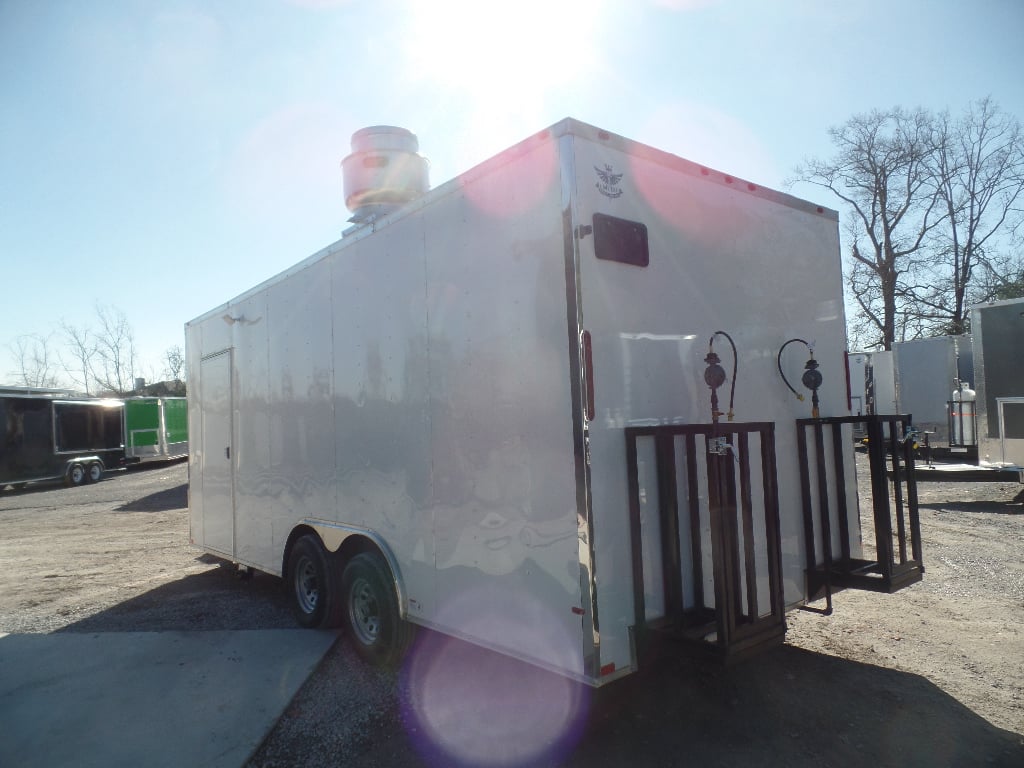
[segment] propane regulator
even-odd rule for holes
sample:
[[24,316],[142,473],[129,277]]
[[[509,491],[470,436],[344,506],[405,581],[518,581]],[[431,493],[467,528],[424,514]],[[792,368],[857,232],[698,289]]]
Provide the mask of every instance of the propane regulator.
[[823,382],[823,377],[819,369],[819,364],[814,357],[814,349],[812,344],[800,338],[793,338],[788,340],[780,347],[777,358],[777,364],[780,375],[786,385],[799,401],[803,402],[804,396],[796,391],[787,378],[782,367],[782,353],[788,345],[795,342],[803,343],[808,349],[809,357],[805,364],[801,382],[812,394],[812,418],[820,418],[818,391]]
[[708,352],[704,360],[707,365],[704,375],[705,382],[711,390],[711,417],[713,423],[717,423],[723,413],[719,411],[719,404],[717,390],[727,381],[727,375],[721,364],[721,359],[712,347],[716,336],[723,336],[729,343],[732,349],[733,357],[733,368],[730,391],[729,408],[727,414],[728,421],[732,422],[734,417],[734,400],[738,360],[735,344],[729,334],[723,331],[717,331],[710,337]]

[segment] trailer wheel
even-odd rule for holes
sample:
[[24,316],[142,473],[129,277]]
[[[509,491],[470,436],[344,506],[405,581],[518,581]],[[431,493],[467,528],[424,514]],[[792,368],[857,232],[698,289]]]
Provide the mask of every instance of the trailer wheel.
[[308,534],[299,538],[294,544],[289,555],[286,582],[289,588],[293,612],[298,623],[304,628],[323,628],[337,625],[340,619],[337,608],[337,592],[329,558],[317,536]]
[[101,479],[104,471],[104,467],[98,460],[88,465],[86,481],[89,483],[96,483]]
[[401,619],[392,575],[384,560],[376,553],[366,552],[352,557],[343,572],[341,588],[346,624],[354,649],[365,661],[378,666],[392,666],[400,662],[412,638],[413,626]]
[[65,484],[72,487],[81,485],[85,482],[86,476],[86,469],[81,464],[76,462],[69,467],[65,478]]

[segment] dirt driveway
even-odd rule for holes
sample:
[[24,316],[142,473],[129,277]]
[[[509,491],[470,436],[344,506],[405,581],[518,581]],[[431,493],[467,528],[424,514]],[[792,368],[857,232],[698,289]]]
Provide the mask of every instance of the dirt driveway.
[[[410,658],[435,660],[425,676],[412,664],[395,676],[362,667],[343,641],[337,642],[249,763],[250,767],[351,765],[366,766],[534,765],[541,766],[905,766],[1024,766],[1024,506],[1013,500],[1018,484],[920,484],[926,574],[923,582],[891,596],[849,591],[838,594],[831,618],[798,611],[789,614],[787,645],[727,669],[690,659],[666,646],[657,665],[595,693],[494,654],[459,644],[456,654],[438,652],[447,641],[422,632]],[[89,632],[279,628],[293,625],[277,579],[259,574],[248,581],[188,546],[186,467],[181,463],[114,474],[95,486],[0,492],[0,632]]]

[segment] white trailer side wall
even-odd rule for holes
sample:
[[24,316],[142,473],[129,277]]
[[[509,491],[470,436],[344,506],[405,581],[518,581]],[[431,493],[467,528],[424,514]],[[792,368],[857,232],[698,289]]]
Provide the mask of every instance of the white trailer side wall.
[[430,458],[434,485],[432,501],[438,605],[430,621],[508,652],[582,675],[581,616],[572,610],[580,605],[580,577],[567,318],[561,179],[553,141],[543,138],[515,149],[460,179],[457,192],[441,196],[423,212],[438,224],[425,231],[430,395]]
[[[410,205],[375,232],[367,227],[188,326],[191,433],[201,439],[203,422],[231,410],[231,461],[225,468],[220,447],[200,443],[190,459],[193,476],[192,535],[196,543],[259,569],[280,574],[285,544],[294,527],[304,521],[333,521],[368,530],[385,542],[397,564],[410,619],[576,676],[583,675],[579,554],[563,227],[562,181],[552,140],[528,142]],[[220,399],[204,402],[203,360],[224,349],[231,360],[230,407]],[[233,493],[215,495],[204,477],[221,479],[234,476]]]

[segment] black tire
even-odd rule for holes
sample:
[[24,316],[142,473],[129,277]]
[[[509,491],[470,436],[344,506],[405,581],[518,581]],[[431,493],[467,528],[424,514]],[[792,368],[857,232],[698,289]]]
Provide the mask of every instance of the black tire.
[[337,626],[340,620],[340,612],[338,608],[338,591],[331,560],[317,536],[308,533],[296,540],[289,555],[285,581],[294,615],[298,624],[306,628],[323,628]]
[[393,576],[389,568],[381,556],[371,551],[354,556],[348,563],[342,573],[341,592],[347,633],[356,652],[366,661],[376,666],[398,666],[413,637],[413,625],[401,620]]
[[90,463],[87,468],[86,481],[88,483],[95,483],[101,481],[104,471],[103,463],[96,461]]
[[82,464],[75,462],[69,466],[65,479],[66,486],[74,487],[82,485],[85,481],[87,476],[86,469]]

